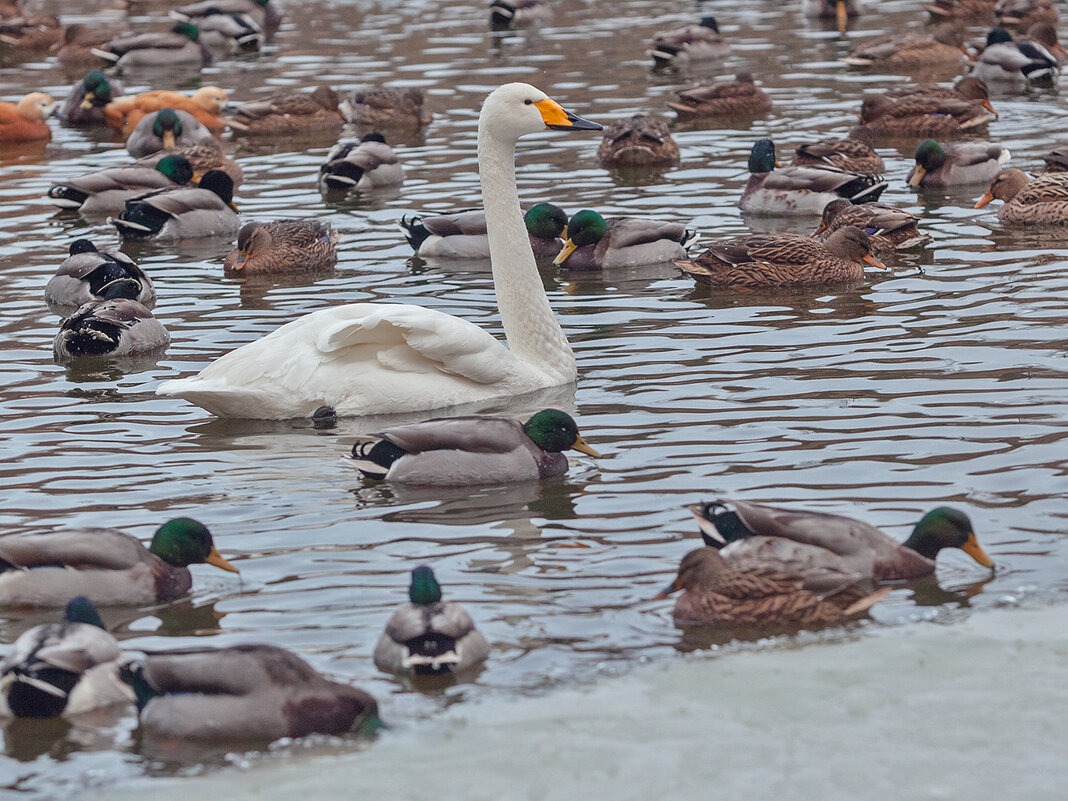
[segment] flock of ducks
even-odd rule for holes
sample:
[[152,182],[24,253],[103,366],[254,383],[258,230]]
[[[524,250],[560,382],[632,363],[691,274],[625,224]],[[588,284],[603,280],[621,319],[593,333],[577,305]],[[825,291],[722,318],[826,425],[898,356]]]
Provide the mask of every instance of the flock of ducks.
[[[162,383],[158,394],[182,397],[221,417],[278,419],[423,411],[574,383],[578,376],[573,352],[543,290],[538,260],[580,272],[673,260],[694,279],[725,289],[862,281],[865,265],[929,241],[911,213],[877,202],[887,183],[875,144],[888,137],[918,139],[909,186],[989,185],[977,206],[1001,199],[1000,218],[1013,223],[1068,224],[1068,156],[1058,148],[1037,178],[1004,166],[1009,152],[999,144],[949,141],[995,120],[987,87],[1055,80],[1063,54],[1056,41],[1054,6],[1037,0],[937,0],[930,13],[948,21],[927,36],[911,34],[866,42],[845,59],[852,67],[906,68],[936,64],[971,64],[971,73],[952,87],[921,83],[862,99],[858,126],[848,137],[800,144],[790,166],[780,166],[772,139],[754,142],[740,208],[757,215],[808,215],[821,220],[814,235],[764,234],[718,242],[689,258],[697,233],[682,223],[565,212],[549,202],[520,210],[513,153],[519,137],[543,131],[600,131],[527,83],[505,84],[486,97],[479,120],[478,151],[483,209],[403,217],[400,227],[416,254],[427,259],[490,259],[507,345],[465,319],[405,303],[355,303],[314,311],[218,359],[195,376]],[[126,97],[115,71],[203,64],[259,45],[280,23],[271,0],[205,0],[174,9],[169,30],[131,35],[98,35],[82,26],[61,27],[13,5],[3,7],[0,43],[27,51],[52,46],[58,60],[88,68],[56,112],[66,125],[107,127],[125,134],[132,162],[56,183],[47,196],[60,210],[107,218],[123,240],[237,236],[222,269],[240,275],[331,269],[339,234],[320,220],[241,221],[232,199],[244,176],[214,135],[277,137],[340,132],[347,119],[373,131],[332,148],[316,179],[323,193],[367,191],[404,182],[404,169],[379,128],[427,125],[432,120],[417,90],[363,89],[344,97],[328,86],[232,105],[224,91],[211,85],[191,94],[157,90]],[[355,688],[324,678],[298,656],[270,644],[127,654],[105,630],[93,605],[152,605],[183,597],[192,586],[189,564],[207,563],[235,573],[202,524],[184,517],[161,525],[149,546],[110,528],[0,537],[0,605],[66,607],[65,621],[35,628],[18,639],[0,666],[2,710],[23,717],[53,717],[116,702],[136,702],[143,728],[178,738],[271,739],[320,732],[373,731],[379,724],[375,699]],[[663,596],[681,591],[673,616],[681,624],[793,627],[837,624],[863,614],[890,591],[879,584],[931,575],[939,550],[953,546],[993,570],[964,512],[943,507],[924,515],[905,544],[852,518],[723,499],[692,507],[706,545],[686,555]],[[435,485],[537,480],[566,472],[568,449],[599,458],[567,413],[547,408],[523,423],[507,418],[449,417],[389,428],[352,446],[351,464],[369,479]],[[58,360],[117,357],[162,350],[170,337],[148,309],[156,295],[151,277],[127,256],[80,238],[45,289],[45,301],[67,313],[53,345]],[[408,601],[391,616],[373,654],[383,671],[414,677],[469,673],[487,659],[490,647],[464,609],[447,601],[430,566],[413,569]],[[650,169],[678,163],[679,151],[664,120],[638,114],[608,127],[596,155],[609,170]],[[669,105],[680,120],[752,118],[768,112],[773,101],[747,72],[731,80],[686,88]],[[649,51],[658,70],[723,58],[731,49],[713,17],[656,35]],[[48,139],[55,101],[33,91],[16,103],[0,103],[0,143]],[[543,24],[553,16],[544,0],[493,0],[489,20],[494,27]],[[843,27],[861,11],[853,0],[814,0],[808,10]],[[958,21],[986,21],[1028,33],[991,29],[980,52],[969,54]]]

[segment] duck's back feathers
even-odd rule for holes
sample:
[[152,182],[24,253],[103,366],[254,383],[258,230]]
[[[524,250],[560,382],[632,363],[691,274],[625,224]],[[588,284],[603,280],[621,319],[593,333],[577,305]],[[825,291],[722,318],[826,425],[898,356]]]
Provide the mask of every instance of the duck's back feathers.
[[751,74],[744,72],[738,72],[733,80],[718,81],[710,84],[693,87],[677,93],[677,101],[667,103],[678,115],[680,120],[708,116],[741,116],[761,114],[772,107],[771,97],[756,85]]
[[432,604],[404,604],[394,612],[376,646],[374,653],[374,663],[385,672],[414,675],[434,675],[463,671],[485,660],[489,652],[488,644],[465,609],[457,603],[439,601]]
[[98,251],[85,239],[88,248],[72,254],[62,264],[46,286],[43,296],[47,304],[58,306],[77,307],[94,300],[102,300],[102,289],[114,281],[126,278],[138,281],[142,288],[136,299],[143,305],[149,306],[155,301],[155,291],[151,280],[146,273],[127,256],[120,251]]
[[144,305],[134,299],[118,298],[112,300],[92,301],[85,304],[64,321],[54,340],[54,352],[57,359],[63,361],[79,358],[117,358],[160,351],[170,343],[169,333]]

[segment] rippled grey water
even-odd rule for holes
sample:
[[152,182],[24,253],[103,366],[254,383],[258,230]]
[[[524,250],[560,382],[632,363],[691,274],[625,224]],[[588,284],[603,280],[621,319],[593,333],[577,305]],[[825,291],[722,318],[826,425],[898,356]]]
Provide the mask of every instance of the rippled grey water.
[[[159,381],[192,373],[223,353],[315,308],[366,299],[414,302],[466,317],[501,333],[486,269],[416,261],[394,225],[404,212],[453,209],[478,203],[475,131],[480,100],[498,82],[529,80],[584,116],[604,122],[639,111],[660,111],[673,90],[696,78],[750,69],[772,94],[777,107],[747,128],[680,130],[681,166],[633,184],[596,166],[596,135],[529,136],[518,148],[521,199],[691,221],[710,239],[767,227],[808,232],[816,221],[743,220],[736,208],[752,139],[770,133],[783,145],[851,127],[862,90],[900,82],[901,76],[847,72],[834,61],[861,37],[923,24],[914,2],[883,2],[842,40],[789,5],[707,3],[734,44],[731,58],[690,75],[650,72],[643,47],[652,32],[695,15],[694,4],[582,2],[558,6],[554,25],[537,33],[491,35],[483,2],[289,2],[283,26],[263,55],[215,64],[202,75],[240,100],[282,88],[383,82],[423,87],[436,120],[423,135],[397,144],[409,176],[401,190],[328,205],[317,193],[313,175],[331,143],[227,143],[247,175],[236,199],[244,219],[323,216],[344,234],[338,270],[314,282],[224,279],[220,266],[229,242],[130,247],[157,282],[156,314],[172,332],[172,346],[157,364],[129,374],[72,371],[53,364],[50,344],[59,320],[42,304],[42,288],[75,236],[114,242],[109,226],[57,214],[40,198],[51,181],[126,159],[119,141],[56,126],[49,146],[0,151],[0,288],[3,526],[10,533],[67,525],[113,525],[146,537],[167,517],[190,514],[206,522],[242,577],[200,569],[191,601],[151,611],[109,611],[104,618],[133,646],[269,641],[298,650],[320,669],[354,680],[381,699],[387,719],[402,727],[464,699],[512,696],[585,679],[691,646],[671,624],[669,603],[649,602],[697,536],[684,505],[715,493],[799,504],[863,517],[902,537],[921,512],[943,502],[966,508],[1000,569],[993,581],[960,554],[944,556],[938,585],[899,590],[874,613],[885,624],[955,616],[1029,596],[1049,600],[1065,592],[1068,351],[1068,275],[1063,232],[1006,231],[991,212],[970,209],[981,190],[917,197],[904,183],[912,144],[883,148],[892,185],[883,198],[922,212],[935,244],[858,287],[772,293],[710,292],[668,265],[579,276],[544,272],[545,288],[579,356],[578,392],[542,400],[575,407],[583,430],[605,459],[577,458],[565,479],[536,484],[447,491],[369,485],[338,462],[356,435],[381,423],[347,420],[330,432],[295,423],[220,422],[182,401],[153,395]],[[493,644],[493,659],[477,681],[433,695],[413,694],[374,671],[369,654],[391,608],[403,599],[407,571],[418,562],[433,563],[450,597],[465,602]],[[196,772],[221,756],[157,754],[140,749],[128,714],[99,729],[8,728],[0,775],[32,796],[148,771]],[[1067,106],[1057,92],[993,98],[1001,116],[989,131],[1028,170],[1063,132]],[[0,64],[3,100],[36,88],[61,96],[73,79],[44,59]],[[64,20],[122,22],[124,12],[82,0]],[[4,613],[0,633],[6,643],[42,616]],[[155,12],[141,5],[129,19],[144,25]],[[523,415],[531,405],[500,403],[498,411]]]

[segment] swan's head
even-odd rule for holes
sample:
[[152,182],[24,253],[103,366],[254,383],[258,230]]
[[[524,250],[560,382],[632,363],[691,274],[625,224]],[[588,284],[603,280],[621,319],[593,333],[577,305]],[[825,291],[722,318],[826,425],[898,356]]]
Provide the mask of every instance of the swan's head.
[[586,131],[601,130],[602,125],[582,119],[567,111],[538,88],[522,83],[511,83],[502,86],[493,91],[484,102],[480,118],[480,130],[504,138],[515,140],[524,135],[546,130],[582,130]]

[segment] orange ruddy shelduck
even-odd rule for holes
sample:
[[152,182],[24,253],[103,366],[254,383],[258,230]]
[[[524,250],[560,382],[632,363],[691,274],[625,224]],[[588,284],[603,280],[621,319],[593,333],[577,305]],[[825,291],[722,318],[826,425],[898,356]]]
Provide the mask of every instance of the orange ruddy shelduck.
[[191,96],[174,91],[160,90],[146,92],[136,95],[117,98],[104,108],[105,120],[110,127],[121,130],[128,135],[142,118],[165,107],[188,112],[211,131],[223,131],[228,124],[220,114],[228,100],[227,94],[220,87],[208,86],[199,89]]
[[51,139],[51,131],[45,120],[55,109],[55,101],[49,95],[39,92],[28,93],[18,103],[0,102],[0,143],[42,140]]

